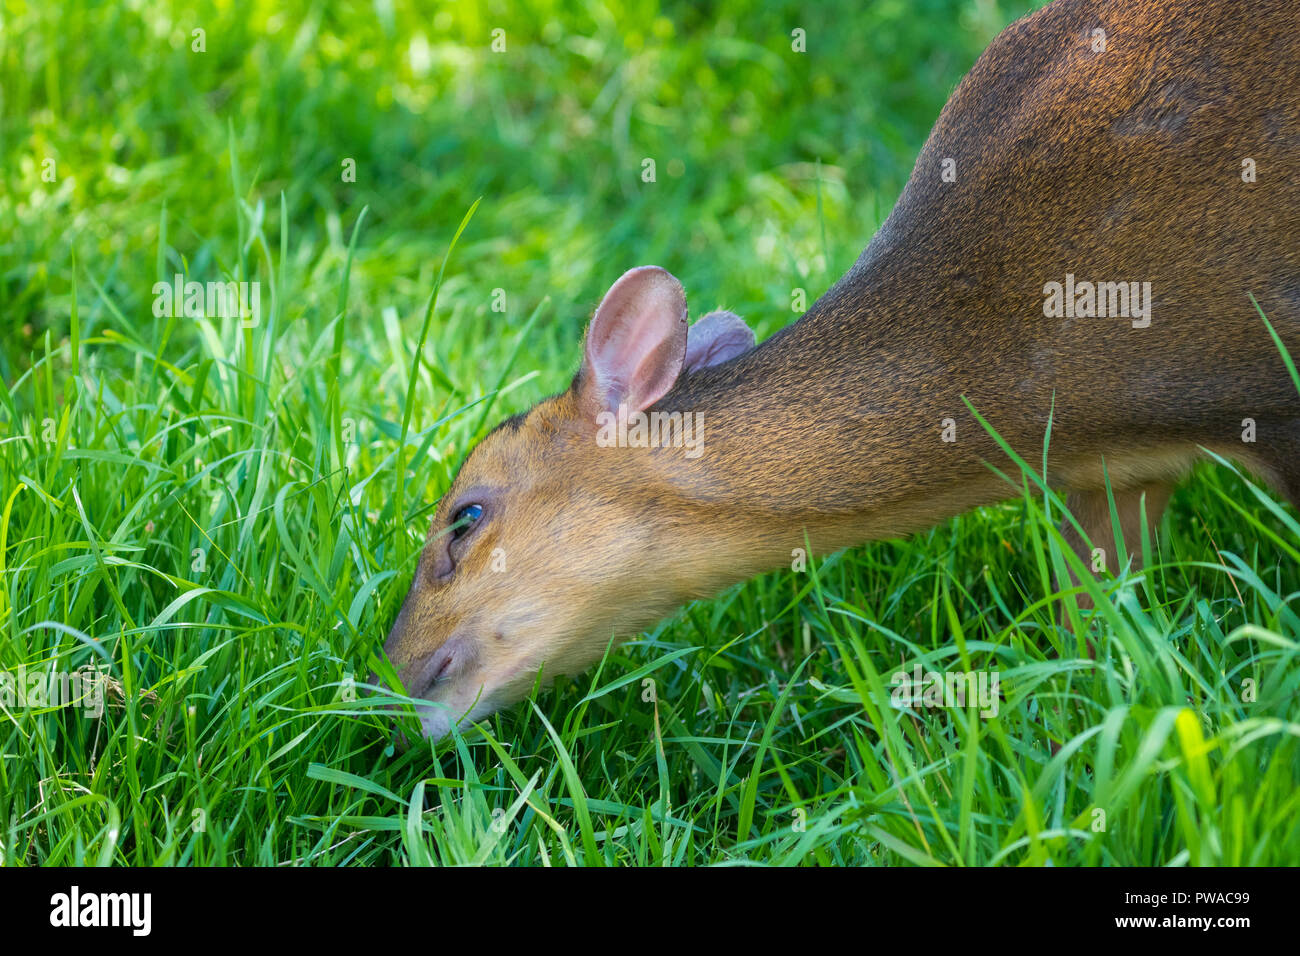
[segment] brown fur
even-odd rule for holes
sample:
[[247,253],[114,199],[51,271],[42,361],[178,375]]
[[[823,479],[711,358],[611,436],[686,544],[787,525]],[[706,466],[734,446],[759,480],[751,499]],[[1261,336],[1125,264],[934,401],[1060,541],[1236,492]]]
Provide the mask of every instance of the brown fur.
[[[1300,498],[1300,399],[1247,293],[1253,293],[1287,345],[1300,357],[1300,181],[1293,163],[1300,143],[1300,51],[1292,1],[1060,0],[1009,27],[989,46],[942,111],[897,206],[855,265],[801,320],[739,358],[683,376],[654,409],[700,412],[707,451],[692,461],[674,449],[598,449],[582,380],[480,443],[439,507],[430,544],[386,648],[409,686],[435,651],[454,636],[465,639],[464,670],[427,695],[472,718],[519,698],[542,666],[549,675],[580,670],[598,659],[611,637],[635,633],[683,603],[789,561],[807,533],[818,552],[921,530],[963,511],[1015,494],[984,463],[1010,464],[961,402],[964,395],[1022,456],[1037,463],[1051,414],[1050,481],[1069,491],[1090,537],[1111,546],[1102,461],[1115,487],[1128,551],[1140,551],[1137,503],[1146,489],[1148,520],[1156,521],[1172,487],[1205,445],[1254,467],[1295,502]],[[1081,279],[1152,282],[1151,326],[1135,329],[1127,318],[1046,318],[1043,287],[1069,273]],[[442,531],[469,488],[487,489],[489,514],[445,580],[434,572],[449,561]],[[943,419],[956,420],[957,442],[939,441]],[[1257,161],[1257,183],[1240,179],[1245,157]],[[1257,422],[1257,443],[1240,441],[1245,418]],[[956,182],[941,180],[942,160],[956,159]],[[1107,52],[1092,52],[1091,34],[1105,29]],[[489,570],[495,548],[507,563],[505,573]],[[445,733],[446,722],[429,721],[426,732]]]

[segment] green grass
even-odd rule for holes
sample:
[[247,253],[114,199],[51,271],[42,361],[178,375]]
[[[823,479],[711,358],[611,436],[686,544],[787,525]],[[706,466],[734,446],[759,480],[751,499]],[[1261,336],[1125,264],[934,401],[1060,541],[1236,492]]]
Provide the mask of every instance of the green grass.
[[[816,298],[852,260],[890,207],[941,104],[980,50],[1027,3],[714,4],[711,14],[632,1],[566,11],[558,4],[458,4],[428,18],[382,5],[178,7],[4,5],[0,15],[0,369],[0,671],[110,666],[114,690],[102,721],[62,707],[0,713],[0,863],[25,864],[987,864],[1250,865],[1300,862],[1300,528],[1293,513],[1224,464],[1205,464],[1173,500],[1141,573],[1089,583],[1102,608],[1090,625],[1097,659],[1056,623],[1059,507],[1026,473],[1009,475],[1011,503],[959,517],[920,537],[862,547],[742,585],[611,651],[599,670],[549,689],[456,740],[395,752],[389,723],[357,692],[409,583],[431,508],[473,440],[498,419],[564,386],[578,360],[582,325],[609,282],[631,265],[655,261],[683,279],[695,314],[726,305],[768,334],[792,320],[792,289]],[[231,320],[154,318],[151,286],[171,274],[261,281],[263,322],[247,331]],[[891,708],[890,676],[918,664],[948,671],[998,671],[1004,700],[991,720],[962,709]],[[808,30],[808,55],[790,53],[792,28]],[[207,53],[190,52],[192,27],[205,28]],[[657,182],[640,181],[643,158],[656,158]],[[487,49],[496,28],[506,29],[507,53]],[[355,184],[339,176],[347,157],[358,161]],[[443,256],[477,200],[445,269]]]

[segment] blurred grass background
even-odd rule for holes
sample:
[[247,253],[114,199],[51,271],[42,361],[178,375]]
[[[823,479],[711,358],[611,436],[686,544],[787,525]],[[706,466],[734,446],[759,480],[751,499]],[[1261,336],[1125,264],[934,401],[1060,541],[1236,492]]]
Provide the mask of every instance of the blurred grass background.
[[[762,337],[794,319],[792,289],[814,299],[850,265],[892,205],[943,102],[989,40],[1031,4],[962,0],[794,3],[235,3],[0,3],[0,524],[0,668],[66,669],[105,659],[115,682],[104,722],[49,708],[4,714],[0,727],[0,859],[5,863],[600,863],[1111,864],[1286,863],[1300,859],[1300,728],[1295,518],[1225,468],[1206,468],[1174,499],[1148,574],[1107,581],[1096,662],[1055,625],[1047,560],[1050,517],[1035,496],[958,518],[923,536],[860,548],[818,563],[812,575],[776,572],[687,611],[611,655],[601,672],[547,691],[456,743],[395,754],[385,721],[348,690],[367,671],[409,582],[432,505],[482,427],[566,385],[579,359],[581,328],[610,282],[633,264],[658,263],[683,279],[694,316],[723,305],[748,317]],[[1003,673],[1004,709],[990,722],[960,711],[889,710],[889,672],[916,664]],[[263,282],[261,325],[154,317],[152,284],[173,274]],[[421,365],[412,367],[426,304],[453,233],[481,197],[448,265]],[[641,700],[639,680],[654,675],[658,704]]]
[[[371,325],[388,305],[413,325],[451,232],[475,198],[487,197],[458,252],[442,301],[476,320],[457,324],[458,340],[436,342],[447,362],[470,365],[549,295],[554,307],[520,357],[527,367],[545,367],[557,353],[574,357],[581,328],[604,288],[630,264],[657,262],[683,279],[695,313],[722,303],[750,315],[767,333],[791,320],[791,288],[805,287],[813,299],[852,262],[902,187],[921,142],[956,81],[997,31],[1028,4],[887,1],[873,4],[472,4],[197,4],[192,12],[167,4],[6,5],[0,51],[4,77],[0,150],[11,173],[0,197],[0,222],[6,223],[0,305],[20,336],[7,336],[0,371],[10,379],[40,334],[67,335],[73,252],[129,317],[148,316],[151,282],[143,281],[158,252],[160,210],[169,210],[168,269],[184,260],[201,280],[234,270],[238,256],[230,145],[243,173],[238,198],[275,209],[283,191],[291,229],[293,321],[331,317],[348,235],[363,205],[371,211],[352,272],[350,303],[356,323]],[[557,386],[570,368],[546,368],[531,398]],[[506,291],[507,315],[489,312],[494,288]],[[807,54],[792,53],[792,30],[806,30]],[[645,157],[656,161],[656,183],[640,179]],[[41,182],[45,159],[56,161],[57,182]],[[356,161],[356,183],[342,181],[343,160]],[[266,237],[278,247],[278,215],[270,215]],[[504,30],[505,52],[492,52],[493,30]],[[203,30],[204,53],[192,52],[195,28]],[[107,319],[91,304],[87,327]]]

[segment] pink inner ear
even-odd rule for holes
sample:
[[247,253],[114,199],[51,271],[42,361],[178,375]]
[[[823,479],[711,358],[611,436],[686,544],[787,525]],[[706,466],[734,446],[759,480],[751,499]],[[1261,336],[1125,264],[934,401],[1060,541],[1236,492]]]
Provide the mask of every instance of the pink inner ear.
[[680,283],[669,273],[656,266],[644,266],[630,270],[613,284],[597,309],[588,330],[585,349],[583,396],[601,409],[614,411],[623,403],[632,411],[642,411],[669,391],[680,373],[687,343],[687,319],[686,300]]
[[753,348],[756,341],[755,334],[739,316],[727,311],[716,311],[706,315],[689,328],[684,367],[687,372],[725,362],[742,354]]

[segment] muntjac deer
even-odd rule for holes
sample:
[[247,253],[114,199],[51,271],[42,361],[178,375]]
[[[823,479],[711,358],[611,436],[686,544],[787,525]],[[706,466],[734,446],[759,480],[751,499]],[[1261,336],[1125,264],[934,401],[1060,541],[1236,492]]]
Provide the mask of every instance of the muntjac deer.
[[[436,737],[525,697],[538,675],[575,674],[600,659],[612,637],[630,636],[688,602],[788,562],[807,539],[817,553],[915,532],[1015,492],[985,464],[1007,467],[1007,457],[966,408],[964,397],[1015,450],[1040,457],[1051,417],[1049,481],[1062,490],[1089,539],[1109,549],[1114,541],[1105,484],[1109,475],[1125,541],[1140,541],[1142,520],[1157,522],[1173,487],[1204,447],[1239,460],[1295,503],[1300,499],[1300,397],[1250,294],[1294,353],[1300,354],[1300,39],[1293,0],[1060,0],[1008,27],[982,55],[943,109],[896,206],[854,266],[801,319],[759,345],[739,317],[715,312],[690,327],[683,288],[667,271],[647,265],[619,277],[594,312],[580,368],[568,389],[500,425],[473,450],[440,504],[408,595],[385,647],[419,709],[425,735]],[[1085,542],[1072,526],[1065,535],[1082,554]]]

